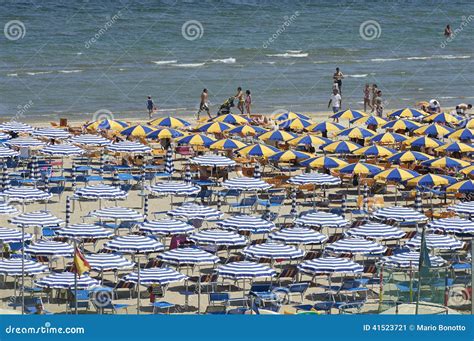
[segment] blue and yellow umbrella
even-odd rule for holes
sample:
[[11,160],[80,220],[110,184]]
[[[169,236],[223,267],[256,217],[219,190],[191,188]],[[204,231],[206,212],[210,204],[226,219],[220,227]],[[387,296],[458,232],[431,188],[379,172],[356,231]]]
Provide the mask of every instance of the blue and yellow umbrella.
[[464,128],[463,128],[452,132],[446,135],[445,137],[454,139],[459,140],[473,140],[474,138],[474,129]]
[[407,119],[399,119],[397,120],[390,121],[382,126],[383,129],[398,131],[399,130],[412,131],[422,126],[418,123]]
[[107,119],[102,119],[104,120],[98,120],[87,125],[86,128],[88,130],[108,130],[121,131],[129,125],[127,123],[123,121]]
[[369,138],[375,135],[376,134],[374,131],[367,129],[359,127],[354,127],[352,128],[348,128],[337,133],[336,135],[339,136],[345,136],[350,138],[359,139],[364,139]]
[[258,157],[268,158],[269,157],[279,152],[280,152],[280,150],[274,147],[264,144],[254,144],[243,148],[239,150],[238,153],[243,156]]
[[232,125],[227,123],[221,122],[210,122],[202,125],[197,128],[199,131],[214,134],[222,133],[227,130],[235,128],[236,127]]
[[221,115],[211,120],[217,122],[222,122],[235,125],[246,124],[250,123],[249,122],[249,118],[239,115],[231,114],[227,114],[225,115]]
[[440,141],[434,138],[432,138],[425,136],[422,136],[418,137],[414,137],[404,141],[403,143],[411,147],[419,147],[432,148],[436,148],[443,145],[443,142]]
[[158,126],[174,128],[179,128],[183,127],[190,126],[190,123],[180,118],[170,117],[160,117],[148,122],[149,125],[154,126]]
[[369,140],[371,143],[388,144],[394,144],[402,142],[408,139],[406,136],[399,134],[391,132],[388,132],[384,133],[378,134],[370,138]]
[[393,168],[388,169],[381,172],[374,176],[374,179],[379,180],[395,182],[399,182],[406,181],[415,177],[419,176],[419,173],[418,173],[414,171],[397,167],[393,167]]
[[322,132],[320,133],[329,132],[336,132],[345,129],[342,125],[336,123],[324,121],[320,123],[316,123],[312,125],[307,128],[307,131],[312,132]]
[[193,134],[191,135],[185,136],[178,139],[176,141],[177,144],[184,144],[194,146],[204,146],[209,147],[214,141],[215,143],[215,139],[214,139],[202,134]]
[[147,134],[147,138],[156,139],[163,139],[176,138],[181,137],[185,135],[184,133],[178,130],[170,128],[160,127],[162,128],[158,128]]
[[283,162],[296,161],[305,160],[311,158],[312,156],[311,154],[303,152],[290,150],[286,150],[288,151],[282,151],[275,154],[269,157],[268,159],[272,161],[279,162]]
[[474,176],[474,165],[470,165],[470,166],[464,168],[458,171],[461,173],[465,175]]
[[465,180],[460,182],[459,182],[452,185],[446,188],[446,191],[450,192],[467,193],[473,193],[474,191],[474,181],[472,180]]
[[470,163],[459,159],[448,157],[441,157],[443,158],[439,158],[425,161],[420,164],[430,167],[437,168],[455,168],[457,169],[469,166],[471,164]]
[[457,180],[453,177],[445,175],[440,175],[428,173],[428,174],[418,176],[408,180],[407,184],[411,186],[421,186],[425,187],[444,186],[452,184],[456,182]]
[[355,163],[349,164],[338,169],[339,172],[344,174],[363,175],[374,175],[382,171],[383,167],[378,166],[371,164],[362,162],[359,162]]
[[134,125],[124,129],[119,133],[124,136],[145,137],[150,133],[154,131],[155,128],[144,125]]
[[340,111],[331,116],[331,118],[336,119],[342,119],[353,120],[358,119],[369,115],[361,111],[351,110],[342,110],[344,111]]
[[290,119],[283,121],[282,120],[279,124],[279,129],[290,130],[300,131],[304,130],[313,124],[313,123],[308,120],[306,120],[299,118],[293,118],[295,119]]
[[309,134],[306,134],[288,141],[289,144],[294,146],[299,145],[312,145],[314,146],[326,144],[333,142],[332,140],[319,136],[317,136]]
[[299,135],[279,130],[274,130],[276,131],[270,131],[258,136],[258,139],[265,141],[269,141],[284,142],[291,140],[297,137]]
[[451,133],[454,130],[447,127],[441,125],[437,123],[431,123],[433,124],[426,125],[419,128],[413,131],[416,134],[421,135],[425,135],[433,137],[442,137],[447,134]]
[[413,151],[405,151],[403,152],[399,152],[388,158],[388,161],[396,164],[408,162],[423,161],[429,160],[433,158],[433,157],[427,154],[419,152]]
[[429,114],[423,111],[411,108],[404,108],[395,111],[389,114],[388,113],[388,117],[411,118],[416,118],[428,116]]
[[283,113],[277,114],[274,118],[275,120],[280,121],[286,121],[284,120],[299,118],[305,120],[310,120],[310,117],[309,117],[305,115],[293,112],[285,112],[287,113]]
[[240,141],[232,139],[222,139],[212,143],[209,147],[210,149],[223,150],[230,150],[239,149],[243,148],[247,146],[246,144]]
[[348,163],[338,158],[325,156],[320,156],[322,157],[317,157],[308,159],[301,162],[300,163],[301,166],[314,168],[318,169],[327,168],[325,169],[337,168],[342,167],[347,165]]
[[438,113],[427,116],[423,119],[425,122],[444,123],[444,124],[448,123],[452,124],[456,124],[460,121],[459,120],[458,118],[450,114],[446,113]]
[[241,125],[243,126],[238,126],[234,128],[227,131],[228,134],[244,136],[253,136],[267,132],[267,130],[259,126],[247,125]]
[[353,152],[353,151],[362,147],[358,144],[353,142],[347,141],[337,141],[320,147],[323,151],[333,153],[344,154],[348,154]]
[[375,157],[388,157],[396,153],[396,150],[376,145],[373,145],[369,146],[363,147],[354,151],[353,152],[354,155],[377,156]]
[[451,153],[455,152],[460,153],[467,153],[474,152],[474,147],[471,145],[459,142],[453,142],[455,143],[446,144],[439,147],[435,149],[436,151],[443,152],[447,152]]
[[470,119],[466,124],[466,126],[465,127],[470,129],[474,129],[474,119]]
[[372,116],[367,116],[363,117],[350,121],[350,123],[356,125],[377,126],[382,125],[387,123],[388,122],[384,119],[380,117],[371,115]]

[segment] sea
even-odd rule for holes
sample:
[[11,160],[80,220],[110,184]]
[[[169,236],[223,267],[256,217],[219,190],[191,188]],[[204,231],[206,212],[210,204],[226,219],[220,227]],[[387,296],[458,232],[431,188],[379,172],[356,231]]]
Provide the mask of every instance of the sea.
[[[53,120],[63,117],[91,119],[98,112],[106,112],[114,115],[146,117],[146,96],[151,95],[158,109],[157,115],[182,115],[197,112],[201,90],[207,87],[213,112],[240,87],[252,92],[253,112],[269,113],[281,111],[314,112],[326,110],[331,93],[333,73],[338,66],[345,76],[342,87],[343,107],[362,109],[364,84],[378,84],[387,108],[407,107],[432,98],[438,99],[443,107],[452,107],[461,102],[472,103],[474,95],[474,1],[406,1],[330,1],[210,0],[190,1],[46,0],[0,0],[0,72],[0,120]],[[443,33],[448,23],[454,33],[447,39]]]

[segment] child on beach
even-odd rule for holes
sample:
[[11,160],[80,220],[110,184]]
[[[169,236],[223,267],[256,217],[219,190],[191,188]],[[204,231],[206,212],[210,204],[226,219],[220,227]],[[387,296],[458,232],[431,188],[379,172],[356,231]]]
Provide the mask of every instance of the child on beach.
[[244,113],[244,95],[241,87],[238,87],[237,90],[237,94],[233,97],[236,98],[238,101],[237,107],[240,111],[242,116]]
[[364,112],[368,111],[367,110],[367,105],[371,110],[373,109],[371,104],[370,97],[370,85],[368,84],[366,84],[364,90]]
[[250,90],[246,90],[245,106],[247,114],[250,118],[251,112],[251,107],[252,101],[251,94]]
[[201,111],[206,111],[210,119],[211,118],[213,117],[211,116],[208,104],[208,92],[207,88],[204,88],[201,94],[199,109],[198,113],[197,114],[197,120],[199,120]]
[[332,104],[332,108],[334,114],[340,110],[342,98],[337,89],[333,89],[333,93],[330,99],[328,105],[328,109]]
[[149,117],[150,120],[154,111],[155,109],[156,111],[156,107],[150,95],[149,97],[148,95],[147,100],[147,106]]

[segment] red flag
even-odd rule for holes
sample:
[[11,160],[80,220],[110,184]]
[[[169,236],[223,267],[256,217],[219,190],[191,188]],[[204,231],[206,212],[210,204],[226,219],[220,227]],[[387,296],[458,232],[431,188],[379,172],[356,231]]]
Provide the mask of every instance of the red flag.
[[90,265],[78,248],[76,248],[75,251],[73,264],[72,271],[74,273],[78,273],[79,277],[85,272],[87,272],[91,270]]

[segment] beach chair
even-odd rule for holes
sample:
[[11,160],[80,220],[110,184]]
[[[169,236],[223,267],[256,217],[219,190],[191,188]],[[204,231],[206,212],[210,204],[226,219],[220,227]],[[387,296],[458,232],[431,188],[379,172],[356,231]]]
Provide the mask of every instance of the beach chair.
[[241,213],[246,211],[244,210],[247,209],[251,210],[256,204],[258,199],[256,198],[258,197],[248,197],[250,198],[245,198],[241,199],[241,201],[237,203],[232,203],[229,205],[229,209],[230,211],[236,209],[238,209]]
[[280,287],[273,289],[273,292],[281,297],[280,300],[281,300],[286,303],[292,303],[291,298],[294,296],[299,296],[300,300],[298,303],[302,303],[304,299],[304,296],[306,292],[310,285],[310,283],[308,282],[303,282],[299,283],[294,283],[290,284],[286,287]]
[[175,307],[175,304],[173,304],[169,302],[163,301],[159,301],[161,302],[154,302],[151,304],[153,308],[153,314],[161,313],[159,312],[165,310],[166,310],[166,314],[170,314],[170,310]]
[[125,310],[125,311],[128,315],[128,307],[130,306],[129,304],[115,303],[111,302],[107,304],[107,305],[99,307],[96,306],[97,309],[102,311],[104,312],[107,310],[112,310],[110,311],[114,314],[118,314],[121,310]]
[[90,298],[90,291],[86,290],[77,290],[77,296],[75,296],[75,291],[71,289],[71,293],[69,303],[69,309],[71,313],[75,310],[76,302],[76,298],[77,300],[77,308],[80,309],[84,309],[87,311],[89,310]]
[[296,266],[289,266],[287,267],[282,269],[282,270],[279,274],[278,272],[276,279],[275,279],[279,286],[281,286],[282,282],[284,279],[291,282],[294,282],[298,274],[298,270]]
[[52,238],[53,238],[56,234],[55,230],[50,227],[43,227],[42,230],[42,237],[47,239]]
[[283,205],[285,199],[285,195],[274,195],[276,196],[271,196],[267,199],[259,199],[258,201],[258,205],[260,206],[273,208],[271,207],[279,207]]
[[209,304],[206,309],[206,314],[214,314],[212,315],[221,314],[226,314],[227,310],[229,304],[230,296],[228,293],[224,293],[213,292],[209,293]]
[[274,311],[278,311],[280,307],[280,303],[279,298],[276,293],[272,291],[272,285],[268,283],[254,283],[251,287],[247,296],[247,299],[254,303],[249,305],[251,306],[256,303],[257,307],[263,308]]
[[118,298],[119,289],[127,289],[129,293],[129,298],[132,299],[132,293],[135,287],[135,283],[127,282],[120,280],[115,286],[113,290],[113,297],[114,295],[115,299],[119,299]]

